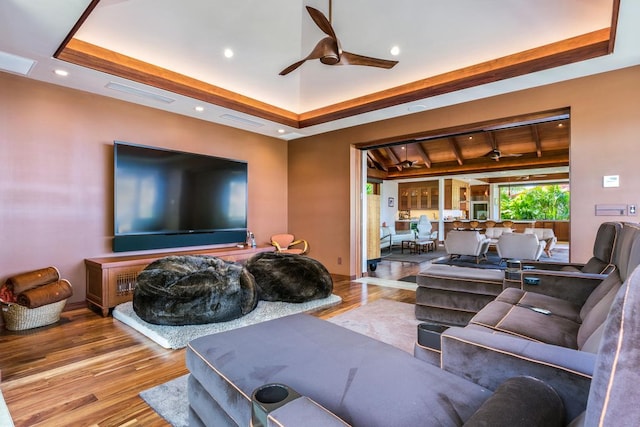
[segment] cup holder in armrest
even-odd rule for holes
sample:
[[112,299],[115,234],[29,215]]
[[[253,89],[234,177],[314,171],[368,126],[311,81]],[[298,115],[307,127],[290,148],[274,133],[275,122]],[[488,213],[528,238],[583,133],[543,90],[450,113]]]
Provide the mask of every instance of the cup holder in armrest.
[[269,413],[287,404],[288,403],[301,397],[301,395],[289,386],[283,384],[272,383],[261,386],[255,389],[252,395],[252,427],[266,427]]
[[418,344],[424,347],[439,351],[441,350],[441,346],[440,335],[449,327],[442,325],[438,324],[426,323],[422,323],[418,325]]

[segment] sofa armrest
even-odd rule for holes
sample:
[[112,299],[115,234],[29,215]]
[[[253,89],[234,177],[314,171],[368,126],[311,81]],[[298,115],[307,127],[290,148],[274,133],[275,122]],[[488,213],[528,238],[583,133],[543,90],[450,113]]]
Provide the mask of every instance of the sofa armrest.
[[[523,279],[523,290],[544,294],[569,301],[580,306],[583,305],[588,297],[592,292],[607,276],[603,274],[595,274],[566,271],[556,271],[531,269],[522,271]],[[539,284],[535,285],[530,285],[525,283],[525,278],[537,278]]]
[[530,261],[526,260],[528,261],[523,261],[523,267],[528,266],[533,267],[533,269],[542,270],[561,271],[565,267],[571,267],[579,270],[583,268],[585,264],[583,263],[571,263],[548,261]]
[[283,406],[275,410],[268,415],[266,427],[307,426],[330,427],[347,427],[348,424],[331,412],[308,397],[303,396],[290,402]]
[[442,348],[441,361],[443,369],[492,390],[496,390],[501,383],[511,377],[526,375],[540,379],[555,389],[561,397],[565,406],[566,419],[571,420],[585,410],[596,358],[595,354],[542,343],[506,335],[492,333],[468,327],[463,328],[451,327],[442,334],[441,341]]

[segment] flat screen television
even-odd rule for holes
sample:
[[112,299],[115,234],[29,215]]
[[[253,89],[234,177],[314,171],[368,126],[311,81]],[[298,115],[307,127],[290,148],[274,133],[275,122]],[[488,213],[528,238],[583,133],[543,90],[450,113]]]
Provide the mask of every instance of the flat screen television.
[[247,162],[211,156],[150,147],[114,141],[114,231],[113,248],[114,252],[181,247],[238,243],[245,241],[247,229],[247,199],[248,167]]

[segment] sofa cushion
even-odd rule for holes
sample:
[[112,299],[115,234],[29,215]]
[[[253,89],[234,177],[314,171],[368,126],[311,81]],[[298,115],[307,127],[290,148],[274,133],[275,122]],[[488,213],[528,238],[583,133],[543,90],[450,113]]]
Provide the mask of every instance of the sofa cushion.
[[580,323],[582,320],[580,316],[580,307],[577,305],[568,301],[542,294],[531,292],[527,292],[517,288],[507,288],[495,299],[507,303],[514,305],[519,305],[525,307],[535,307],[549,310],[554,316],[558,316]]
[[580,313],[580,318],[584,319],[587,315],[604,296],[608,294],[610,290],[614,288],[617,290],[623,284],[618,271],[615,271],[610,274],[592,291],[582,307]]
[[535,378],[522,376],[508,379],[499,386],[494,393],[464,425],[466,427],[510,427],[514,426],[541,427],[564,427],[564,406],[561,398],[551,386]]
[[494,301],[490,303],[471,319],[470,323],[490,328],[494,330],[536,341],[574,349],[577,349],[577,336],[580,324],[574,321],[550,314],[544,314],[527,307],[516,306],[500,301]]
[[578,348],[582,348],[586,341],[605,321],[614,299],[621,285],[612,287],[609,291],[585,316],[579,329],[577,338]]
[[497,295],[501,292],[504,275],[503,270],[491,269],[480,269],[456,266],[444,265],[437,265],[433,264],[419,273],[416,281],[418,286],[429,288],[491,295]]

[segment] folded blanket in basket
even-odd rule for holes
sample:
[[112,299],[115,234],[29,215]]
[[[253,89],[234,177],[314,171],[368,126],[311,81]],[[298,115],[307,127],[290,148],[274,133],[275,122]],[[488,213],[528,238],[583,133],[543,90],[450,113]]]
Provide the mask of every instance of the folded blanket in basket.
[[18,295],[17,299],[17,303],[28,308],[35,308],[63,300],[69,298],[73,293],[72,287],[66,279],[62,279],[55,282],[46,284],[38,287],[27,290]]
[[42,285],[58,281],[60,277],[57,268],[53,267],[48,267],[20,274],[10,277],[6,281],[6,286],[15,296],[29,289]]

